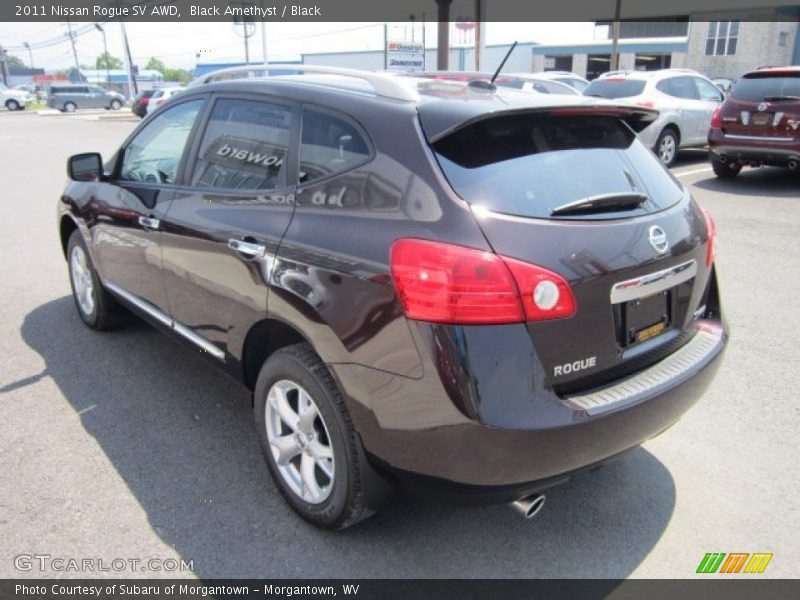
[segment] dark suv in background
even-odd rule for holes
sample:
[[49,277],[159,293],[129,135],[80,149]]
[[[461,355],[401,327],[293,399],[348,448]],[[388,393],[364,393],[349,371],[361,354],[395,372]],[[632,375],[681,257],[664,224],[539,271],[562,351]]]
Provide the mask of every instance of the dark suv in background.
[[541,490],[611,460],[670,427],[700,397],[717,370],[727,340],[714,265],[715,229],[710,217],[635,135],[657,116],[653,109],[578,96],[532,95],[490,86],[306,66],[302,75],[245,78],[256,69],[233,69],[206,76],[145,120],[103,168],[98,154],[74,155],[68,163],[71,180],[58,204],[59,230],[79,316],[91,329],[108,329],[118,323],[123,306],[183,342],[252,390],[255,422],[269,471],[289,504],[304,518],[324,528],[343,528],[373,513],[394,485],[481,502],[511,502],[528,517],[545,501]]
[[734,178],[744,165],[760,166],[764,165],[786,167],[793,171],[800,169],[800,66],[793,67],[767,68],[747,73],[734,84],[729,95],[721,107],[714,112],[708,136],[710,158],[715,174],[722,178]]

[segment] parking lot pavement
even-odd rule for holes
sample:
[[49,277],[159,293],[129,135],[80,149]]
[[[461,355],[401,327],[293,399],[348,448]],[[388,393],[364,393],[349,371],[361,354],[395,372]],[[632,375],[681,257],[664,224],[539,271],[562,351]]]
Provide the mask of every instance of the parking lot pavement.
[[732,330],[731,344],[717,380],[700,403],[667,432],[605,468],[579,476],[548,493],[546,506],[535,519],[527,522],[505,507],[455,507],[400,497],[385,512],[338,535],[319,531],[293,516],[270,481],[253,433],[249,395],[194,354],[138,321],[115,333],[95,333],[82,326],[69,296],[66,266],[56,237],[55,203],[65,181],[65,157],[72,153],[98,150],[107,158],[134,125],[128,122],[41,118],[27,114],[3,120],[0,130],[3,233],[1,237],[0,411],[0,577],[79,575],[68,573],[15,570],[14,556],[44,552],[54,557],[193,560],[193,571],[172,573],[131,571],[99,573],[106,576],[298,577],[691,577],[706,552],[774,552],[764,577],[798,577],[800,519],[798,369],[800,354],[797,300],[800,296],[797,176],[773,169],[745,170],[735,181],[717,181],[701,154],[681,158],[673,171],[715,217],[719,231],[718,265],[724,308]]

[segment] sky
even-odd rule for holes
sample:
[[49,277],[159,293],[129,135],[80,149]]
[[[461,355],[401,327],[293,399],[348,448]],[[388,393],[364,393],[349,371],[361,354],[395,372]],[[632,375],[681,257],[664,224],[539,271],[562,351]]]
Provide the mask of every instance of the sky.
[[[134,63],[143,68],[149,58],[155,56],[171,68],[193,68],[201,51],[201,62],[244,61],[244,43],[241,27],[226,22],[204,23],[157,23],[127,22],[126,27]],[[383,49],[384,23],[271,23],[266,25],[267,52],[269,60],[296,59],[302,53]],[[55,70],[74,66],[74,59],[67,35],[67,23],[0,23],[0,44],[29,65],[31,58],[22,43],[31,43],[34,67]],[[487,44],[534,41],[541,43],[574,42],[591,40],[602,34],[591,22],[549,23],[494,23],[486,23]],[[95,57],[103,52],[103,36],[89,23],[72,23],[73,31],[89,30],[75,39],[79,64],[94,64]],[[110,54],[122,58],[121,24],[115,22],[103,24]],[[408,23],[388,24],[389,38],[395,40],[411,40],[411,27]],[[253,36],[249,38],[251,60],[262,60],[260,24],[256,24]],[[426,46],[436,46],[436,23],[428,23],[426,27]],[[417,23],[414,33],[417,42],[422,38],[422,24]],[[461,38],[456,30],[451,36],[451,45],[457,45]],[[47,47],[36,47],[47,42]]]

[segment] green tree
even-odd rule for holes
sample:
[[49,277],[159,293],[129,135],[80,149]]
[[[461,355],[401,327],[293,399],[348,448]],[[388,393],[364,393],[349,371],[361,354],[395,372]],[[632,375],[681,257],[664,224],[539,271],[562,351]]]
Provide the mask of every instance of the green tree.
[[183,69],[174,69],[168,68],[163,71],[164,79],[166,81],[175,81],[179,82],[184,85],[188,83],[191,79],[191,75],[187,70]]
[[155,57],[151,57],[147,63],[145,69],[160,71],[163,75],[167,69],[164,63],[160,60]]
[[5,58],[6,66],[8,70],[15,69],[24,69],[29,67],[19,57],[12,55],[8,54]]
[[123,61],[120,59],[111,55],[105,52],[96,57],[95,66],[96,69],[119,69],[123,67]]

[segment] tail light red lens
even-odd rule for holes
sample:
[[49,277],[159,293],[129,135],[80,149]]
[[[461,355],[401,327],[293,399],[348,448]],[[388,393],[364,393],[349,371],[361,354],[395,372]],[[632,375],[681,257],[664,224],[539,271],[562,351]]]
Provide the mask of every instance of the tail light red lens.
[[718,106],[714,111],[712,115],[710,126],[713,128],[717,128],[721,127],[722,122],[721,121],[721,107]]
[[701,208],[705,219],[708,234],[707,243],[706,265],[709,267],[714,263],[716,252],[716,242],[717,232],[715,224],[709,212],[705,208]]
[[[540,267],[481,250],[456,245],[413,239],[400,239],[392,245],[390,256],[392,276],[399,299],[408,318],[431,322],[455,324],[502,324],[565,317],[574,313],[575,303],[569,284],[558,275]],[[543,284],[537,292],[538,306],[533,297],[538,284]]]
[[655,104],[651,101],[639,101],[641,102],[636,102],[637,105],[649,108],[653,108]]

